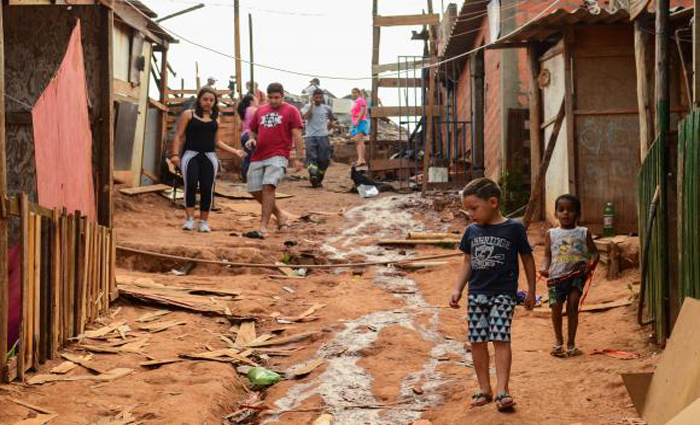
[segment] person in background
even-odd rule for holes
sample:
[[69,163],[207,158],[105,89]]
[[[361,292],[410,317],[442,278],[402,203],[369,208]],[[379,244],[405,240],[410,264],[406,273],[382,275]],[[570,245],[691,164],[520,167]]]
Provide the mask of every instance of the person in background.
[[353,163],[354,166],[359,167],[367,165],[365,154],[365,138],[368,134],[367,107],[367,103],[362,96],[360,89],[354,88],[352,91],[352,96],[355,102],[351,110],[351,115],[352,119],[350,132],[352,137],[356,144],[358,160]]
[[254,83],[254,91],[251,87],[251,82],[247,82],[246,84],[246,88],[248,92],[248,93],[253,94],[253,96],[257,99],[258,105],[259,106],[261,106],[267,103],[267,98],[265,93],[258,88],[259,86],[257,82]]
[[211,76],[207,78],[207,84],[204,86],[213,90],[216,90],[215,87],[217,81],[218,81],[215,77]]
[[[545,262],[540,274],[548,279],[547,283],[549,294],[549,302],[552,313],[552,322],[555,335],[555,341],[550,355],[560,358],[578,356],[583,353],[577,347],[575,341],[578,325],[579,305],[586,281],[595,269],[599,260],[599,254],[590,232],[586,227],[579,227],[578,223],[581,213],[581,201],[574,195],[567,194],[557,197],[555,204],[555,216],[559,222],[559,227],[548,230],[545,239]],[[565,303],[568,323],[568,338],[566,352],[563,347],[563,316],[562,311]]]
[[301,160],[303,156],[302,120],[299,110],[284,101],[285,93],[282,84],[272,83],[267,87],[268,103],[258,108],[254,115],[251,123],[247,145],[249,149],[255,147],[247,177],[249,193],[262,205],[261,221],[259,231],[246,233],[244,236],[251,238],[264,239],[267,232],[270,219],[273,214],[277,217],[278,229],[283,231],[287,226],[289,215],[276,206],[276,189],[286,172],[292,147],[296,146],[295,171],[301,171],[303,167]]
[[521,222],[503,217],[500,207],[501,189],[495,182],[486,178],[479,178],[466,185],[461,194],[463,205],[473,223],[465,229],[459,248],[464,254],[461,267],[449,305],[457,309],[465,286],[469,285],[467,307],[468,333],[471,345],[474,367],[480,388],[472,397],[471,407],[483,406],[495,400],[491,385],[488,342],[492,342],[495,350],[495,361],[497,380],[495,401],[499,412],[510,410],[517,404],[509,392],[509,383],[512,360],[511,337],[511,328],[516,302],[519,274],[518,256],[522,261],[528,284],[528,292],[523,305],[528,310],[532,310],[535,304],[536,278],[535,262],[525,228]]
[[305,138],[307,167],[312,187],[317,188],[322,187],[322,182],[325,176],[326,171],[330,164],[331,154],[329,135],[329,130],[333,127],[335,120],[331,107],[323,103],[324,92],[318,87],[313,94],[311,102],[303,107],[302,112],[302,116],[306,122],[306,136]]
[[321,90],[323,94],[323,103],[327,105],[329,104],[329,100],[328,95],[325,90],[320,87],[320,80],[317,78],[313,78],[310,82],[309,86],[303,90],[303,94],[307,96],[312,100],[314,94],[317,90]]
[[184,111],[178,123],[178,129],[173,142],[172,151],[170,159],[173,164],[180,167],[185,185],[185,205],[187,216],[182,228],[189,231],[194,230],[194,209],[196,202],[196,194],[198,187],[200,194],[200,232],[211,232],[208,218],[213,202],[214,181],[217,173],[218,165],[218,159],[215,152],[217,148],[243,157],[246,155],[244,151],[232,148],[219,140],[219,110],[216,92],[210,88],[204,87],[199,91],[194,108]]
[[250,159],[254,151],[254,146],[251,150],[246,146],[249,139],[250,125],[254,115],[259,106],[255,97],[251,94],[246,94],[238,105],[237,112],[241,120],[241,144],[247,156],[243,160],[241,170],[243,182],[247,182],[247,175],[250,163]]

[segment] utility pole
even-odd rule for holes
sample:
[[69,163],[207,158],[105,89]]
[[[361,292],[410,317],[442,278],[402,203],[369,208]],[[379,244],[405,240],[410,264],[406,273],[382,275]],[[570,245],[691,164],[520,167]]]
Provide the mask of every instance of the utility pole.
[[250,89],[251,93],[255,93],[255,89],[254,66],[254,58],[253,35],[253,27],[252,14],[249,14],[249,26],[250,60],[250,83],[251,87]]
[[235,63],[236,85],[239,100],[242,97],[242,73],[241,52],[240,29],[240,0],[234,0],[234,24],[235,58]]

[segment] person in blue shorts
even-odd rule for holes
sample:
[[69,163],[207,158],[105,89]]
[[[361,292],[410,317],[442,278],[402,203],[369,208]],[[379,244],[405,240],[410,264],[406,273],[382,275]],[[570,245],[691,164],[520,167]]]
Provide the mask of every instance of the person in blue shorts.
[[362,96],[360,89],[354,88],[352,91],[352,96],[355,102],[351,110],[351,115],[352,119],[350,132],[352,137],[356,144],[358,160],[352,164],[357,167],[366,166],[365,145],[365,139],[368,134],[368,123],[367,116],[368,110],[366,101]]

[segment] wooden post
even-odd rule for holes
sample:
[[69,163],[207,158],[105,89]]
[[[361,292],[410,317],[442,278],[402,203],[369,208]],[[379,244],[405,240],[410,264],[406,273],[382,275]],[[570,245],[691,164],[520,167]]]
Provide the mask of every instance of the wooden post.
[[17,375],[20,381],[24,381],[26,367],[27,343],[27,333],[28,323],[29,299],[28,297],[29,287],[29,206],[28,195],[24,193],[20,195],[20,224],[21,264],[21,301],[19,333],[19,350],[17,354]]
[[32,345],[33,349],[32,358],[32,364],[34,369],[38,371],[40,355],[41,327],[41,300],[42,296],[41,291],[41,227],[42,224],[40,215],[37,214],[32,217],[34,221],[33,229],[34,227],[33,263],[33,292],[33,314],[34,318],[33,323],[33,328]]
[[[372,114],[370,108],[369,112],[371,117],[370,126],[371,126],[370,133],[368,154],[366,156],[366,161],[371,164],[371,161],[374,157],[375,153],[374,151],[378,136],[378,119]],[[373,25],[372,68],[379,64],[380,43],[381,31],[381,27]],[[379,104],[379,98],[378,94],[379,86],[379,75],[373,72],[371,96],[371,108],[377,107]],[[373,0],[373,21],[378,15],[378,0]]]
[[97,149],[99,156],[99,162],[98,185],[99,183],[97,218],[99,222],[107,227],[111,227],[113,206],[112,202],[113,182],[114,160],[113,156],[114,141],[113,108],[113,51],[114,11],[102,6],[102,31],[100,37],[100,44],[102,53],[107,59],[102,61],[101,72],[101,133],[100,143]]
[[669,68],[669,0],[657,0],[656,25],[656,97],[657,119],[658,124],[657,131],[665,141],[670,125],[670,91]]
[[234,0],[234,32],[235,54],[236,87],[239,100],[242,98],[243,82],[242,70],[241,53],[240,28],[240,0]]
[[567,147],[568,181],[569,193],[575,195],[578,193],[578,170],[577,153],[575,135],[575,115],[574,117],[575,101],[573,91],[574,84],[573,81],[573,71],[572,67],[574,35],[574,27],[568,27],[565,33],[564,40],[564,72],[566,123]]
[[[429,70],[428,109],[426,116],[426,127],[425,148],[423,162],[423,182],[422,189],[424,195],[428,189],[429,177],[429,171],[432,157],[433,139],[435,134],[434,125],[434,114],[436,95],[436,81],[437,45],[437,25],[431,25],[429,32],[430,66]],[[432,0],[427,0],[428,13],[432,15],[433,9]]]
[[484,150],[485,128],[484,122],[485,110],[485,91],[484,80],[485,76],[484,59],[484,50],[480,49],[470,57],[472,84],[472,120],[473,124],[472,145],[473,177],[478,178],[483,177],[485,168],[484,159]]
[[532,217],[536,208],[537,202],[542,190],[547,170],[566,114],[566,102],[564,99],[561,105],[551,134],[539,169],[537,175],[535,183],[531,190],[531,193],[523,219],[523,224],[527,230],[532,220]]
[[249,39],[250,61],[250,83],[251,87],[250,89],[251,93],[256,93],[254,71],[254,50],[253,31],[253,27],[252,14],[248,14],[249,22]]
[[[169,45],[164,45],[161,54],[160,87],[160,103],[163,105],[167,105],[168,75],[167,69],[168,61],[168,53]],[[167,128],[168,112],[166,111],[160,110],[160,115],[161,119],[160,124],[160,145],[158,151],[162,157],[158,159],[160,162],[168,147]],[[159,178],[160,176],[160,167],[158,167],[156,171]]]
[[199,70],[198,62],[196,60],[195,62],[195,70],[196,84],[196,88],[198,91],[201,87],[201,80]]
[[8,300],[9,296],[8,238],[7,215],[4,208],[5,198],[7,191],[6,168],[5,125],[5,93],[4,70],[4,50],[3,7],[0,3],[0,204],[0,317],[0,382],[6,382],[9,380],[7,366],[7,356],[8,348],[7,343],[9,320],[9,304]]
[[637,96],[639,113],[640,129],[640,162],[644,161],[649,147],[655,138],[653,109],[652,104],[653,81],[654,77],[652,71],[653,55],[648,47],[651,37],[647,29],[650,15],[645,11],[634,21],[634,32],[635,54],[637,85]]
[[52,307],[53,311],[52,324],[52,352],[55,358],[61,347],[61,337],[60,324],[62,321],[62,314],[61,307],[62,303],[61,286],[61,239],[60,214],[58,210],[54,209],[52,215],[52,224],[51,224],[53,236],[52,241]]
[[[531,192],[536,186],[537,173],[542,159],[542,134],[541,130],[542,116],[542,95],[539,86],[538,79],[540,71],[540,65],[538,52],[536,45],[529,45],[527,50],[530,72],[530,87],[529,110],[530,140],[531,178]],[[536,204],[533,213],[533,219],[538,220],[542,219],[543,206],[541,202]]]
[[700,12],[697,7],[700,7],[700,0],[694,0],[694,17],[692,30],[693,46],[693,93],[694,105],[696,106],[700,105],[700,77],[698,77],[698,72],[700,72],[700,25],[697,23],[700,18]]

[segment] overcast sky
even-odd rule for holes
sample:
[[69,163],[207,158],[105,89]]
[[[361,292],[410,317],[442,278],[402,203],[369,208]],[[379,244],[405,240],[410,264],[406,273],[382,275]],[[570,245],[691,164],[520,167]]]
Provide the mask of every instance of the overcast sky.
[[[323,76],[352,77],[369,77],[371,73],[372,29],[372,0],[241,0],[241,39],[243,59],[249,59],[248,13],[252,13],[255,63],[319,76],[322,87],[341,97],[347,95],[354,86],[370,89],[371,80],[354,81],[334,80]],[[229,75],[234,74],[235,66],[234,60],[203,49],[186,42],[184,38],[234,56],[233,0],[202,0],[207,6],[194,12],[164,21],[161,25],[182,37],[179,44],[172,45],[169,54],[170,62],[177,73],[176,84],[170,84],[171,88],[179,88],[182,76],[188,89],[195,86],[195,61],[198,65],[203,85],[210,74],[218,79],[217,88],[227,88]],[[410,40],[411,31],[421,27],[392,27],[382,29],[380,63],[396,62],[399,56],[422,55],[423,42]],[[255,67],[255,78],[263,89],[269,82],[281,82],[288,91],[299,94],[307,85],[311,78]],[[380,15],[415,14],[427,9],[427,0],[380,0]],[[162,16],[184,9],[200,2],[192,0],[144,0],[147,5]],[[395,104],[391,100],[396,97],[396,89],[381,89],[380,96],[386,105]],[[443,1],[433,0],[435,12],[440,12]],[[244,63],[244,82],[249,80],[249,66]]]

